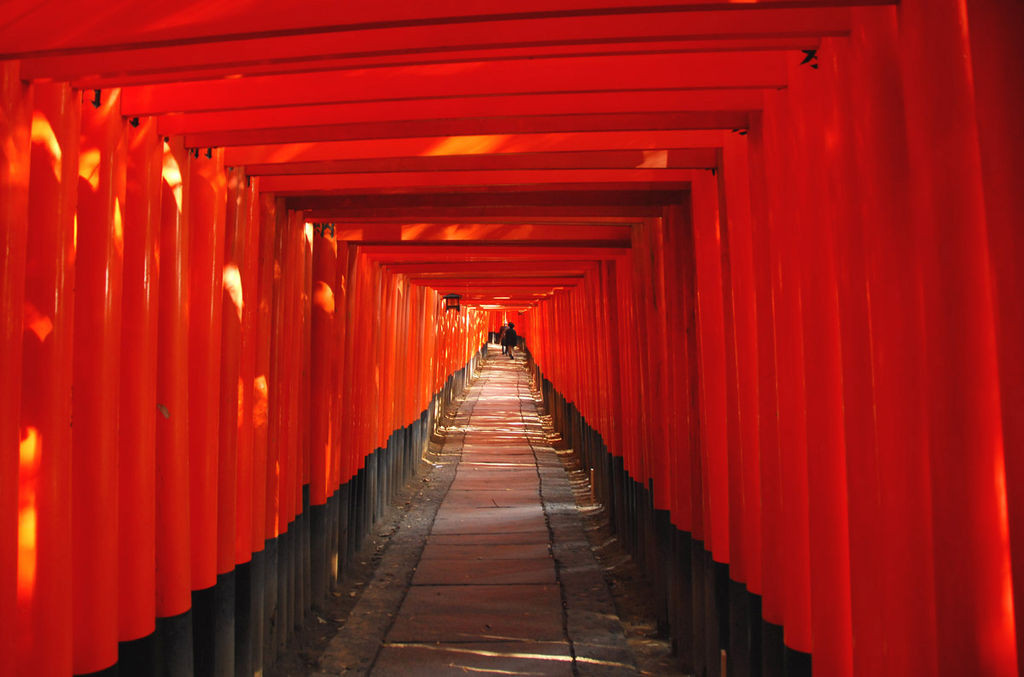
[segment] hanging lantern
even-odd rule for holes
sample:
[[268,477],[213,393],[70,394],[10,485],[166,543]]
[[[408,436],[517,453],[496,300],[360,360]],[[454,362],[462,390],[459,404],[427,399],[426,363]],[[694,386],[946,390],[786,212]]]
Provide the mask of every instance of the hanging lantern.
[[444,306],[445,311],[455,310],[456,312],[460,312],[460,303],[461,295],[452,293],[443,296]]

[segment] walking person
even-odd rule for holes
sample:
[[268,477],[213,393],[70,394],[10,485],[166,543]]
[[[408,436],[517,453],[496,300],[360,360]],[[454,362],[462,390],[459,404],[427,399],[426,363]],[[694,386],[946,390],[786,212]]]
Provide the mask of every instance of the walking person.
[[504,338],[508,329],[507,323],[503,323],[498,334],[498,342],[501,346],[502,355],[507,354],[506,346],[504,342]]
[[506,350],[509,358],[514,360],[513,348],[517,345],[517,335],[514,329],[514,323],[509,322],[505,330],[502,340],[503,351]]

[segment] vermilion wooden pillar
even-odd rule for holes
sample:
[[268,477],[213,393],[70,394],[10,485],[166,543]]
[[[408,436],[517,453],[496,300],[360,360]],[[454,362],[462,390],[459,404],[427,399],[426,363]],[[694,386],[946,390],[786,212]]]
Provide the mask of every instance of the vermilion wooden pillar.
[[[282,399],[282,435],[279,441],[279,454],[281,473],[278,497],[279,503],[279,521],[283,531],[292,531],[291,537],[296,536],[291,526],[295,513],[297,473],[301,473],[299,439],[298,402],[301,379],[301,281],[303,277],[302,224],[295,217],[294,211],[286,214],[285,243],[285,265],[283,273],[285,304],[284,323],[281,328],[284,338],[282,357],[283,394]],[[292,630],[286,626],[286,631]]]
[[693,456],[698,453],[694,443],[696,427],[691,394],[694,376],[690,362],[693,352],[693,290],[689,276],[693,270],[691,222],[686,212],[686,205],[667,207],[665,217],[666,275],[666,302],[670,310],[670,324],[673,328],[673,339],[669,345],[671,370],[670,385],[672,403],[670,440],[674,451],[670,458],[673,464],[672,509],[673,524],[682,531],[693,533],[692,491],[692,470]]
[[[724,140],[720,186],[724,186],[729,252],[730,295],[724,301],[731,306],[735,360],[736,433],[739,452],[735,457],[742,467],[738,475],[740,483],[733,487],[742,498],[738,503],[744,510],[737,537],[742,540],[743,566],[741,572],[730,571],[735,580],[744,582],[750,592],[760,595],[762,591],[761,576],[761,488],[758,426],[761,419],[759,412],[757,301],[754,274],[750,185],[747,137],[732,132]],[[730,455],[730,475],[734,458]]]
[[1024,343],[1024,305],[1020,301],[1024,280],[1024,238],[1020,226],[1020,216],[1024,211],[1017,167],[1024,152],[1021,135],[1015,131],[1024,102],[1023,54],[1024,5],[1012,0],[966,0],[978,132],[995,306],[1009,533],[1013,566],[1013,583],[1018,663],[1018,671],[1024,674],[1024,458],[1020,452],[1024,445],[1024,363],[1020,348]]
[[286,316],[286,295],[285,286],[282,278],[287,254],[285,232],[286,215],[282,199],[278,199],[272,215],[273,221],[263,227],[270,227],[273,238],[273,260],[270,268],[273,287],[272,312],[269,325],[270,351],[268,407],[268,436],[266,466],[266,528],[265,539],[275,539],[284,529],[279,520],[279,496],[281,477],[281,465],[280,447],[283,434],[283,370],[281,365],[286,347],[283,341],[283,328]]
[[119,517],[119,639],[123,642],[140,639],[154,633],[156,613],[156,441],[159,278],[157,268],[161,223],[161,175],[163,164],[162,142],[156,131],[156,119],[148,118],[127,129],[128,158],[124,235],[124,279],[120,414]]
[[332,466],[333,437],[339,433],[332,425],[336,401],[331,387],[335,380],[334,358],[336,345],[334,288],[337,279],[336,250],[332,224],[314,224],[312,248],[311,347],[309,408],[310,444],[308,452],[310,459],[309,517],[310,521],[310,570],[312,603],[319,608],[329,588],[329,551],[332,539],[327,533],[330,522],[324,508],[334,492]]
[[286,452],[288,461],[281,502],[284,511],[282,517],[284,524],[291,524],[300,510],[302,477],[304,466],[302,451],[302,434],[304,418],[300,409],[303,374],[303,340],[305,329],[303,322],[303,293],[305,277],[305,260],[306,244],[302,214],[298,212],[289,212],[288,219],[291,275],[288,279],[290,304],[289,313],[287,362],[286,373],[289,379],[288,384],[286,419],[287,443]]
[[347,261],[339,260],[339,268],[344,266],[346,273],[346,296],[344,308],[344,347],[340,364],[339,382],[345,415],[341,416],[342,464],[341,481],[346,482],[354,476],[360,466],[355,457],[357,426],[357,403],[355,382],[358,377],[360,365],[356,360],[357,340],[358,332],[351,330],[358,318],[356,313],[359,290],[359,278],[357,270],[357,247],[350,244],[345,247],[348,251]]
[[345,420],[348,416],[345,397],[348,372],[347,354],[349,306],[348,296],[349,254],[349,243],[336,241],[336,277],[333,286],[335,310],[335,336],[334,343],[330,348],[335,357],[333,364],[335,371],[332,381],[333,402],[334,410],[332,414],[332,453],[335,459],[335,484],[340,485],[348,481],[347,445],[342,436],[345,429]]
[[[654,492],[653,500],[655,509],[667,511],[670,507],[670,493],[673,480],[669,449],[667,393],[669,386],[666,365],[668,361],[668,343],[669,309],[666,305],[666,298],[664,274],[664,225],[661,219],[652,219],[649,223],[648,245],[654,255],[645,257],[649,263],[648,279],[646,285],[648,290],[647,327],[648,344],[645,353],[652,402],[649,412],[652,418],[652,461],[650,477]],[[582,329],[591,324],[593,315],[592,294],[580,294],[576,292],[587,305],[582,315]],[[590,377],[583,387],[589,399],[593,399],[597,392],[595,381]],[[596,354],[584,364],[587,374],[592,377],[597,361]],[[588,420],[592,426],[597,422],[597,417],[590,413]]]
[[[854,667],[857,672],[884,665],[889,674],[936,674],[935,610],[928,449],[922,408],[924,395],[922,346],[926,341],[920,313],[920,265],[911,220],[912,211],[901,77],[891,66],[898,58],[899,21],[895,7],[876,10],[857,10],[851,40],[850,115],[857,168],[857,201],[864,217],[860,226],[869,299],[872,378],[874,382],[874,418],[877,431],[877,471],[872,473],[878,483],[878,520],[872,520],[869,535],[861,535],[860,515],[869,520],[871,496],[862,496],[853,483],[863,488],[863,474],[871,472],[869,453],[848,455],[852,497],[858,504],[851,504],[851,574],[856,576],[853,603],[855,641]],[[857,572],[864,565],[878,577],[878,593],[870,595],[871,582]],[[856,547],[862,538],[872,538],[878,554],[874,564],[870,553]],[[883,645],[870,645],[871,633],[887,638]],[[866,584],[871,599],[861,602],[860,591]]]
[[267,541],[270,537],[268,526],[268,486],[270,470],[268,462],[271,378],[271,361],[274,276],[274,250],[276,219],[275,197],[258,192],[258,179],[253,179],[254,223],[258,245],[253,250],[257,270],[253,296],[254,352],[252,412],[252,514],[250,522],[253,562],[252,572],[253,602],[253,640],[250,666],[255,673],[265,668],[266,635],[264,625],[268,597],[267,572],[269,567]]
[[156,557],[159,564],[156,573],[156,612],[158,619],[171,619],[162,624],[176,630],[160,638],[161,648],[178,657],[177,666],[192,668],[191,619],[183,615],[191,609],[191,567],[188,438],[189,407],[188,399],[189,218],[190,185],[187,181],[189,158],[179,138],[163,144],[160,251],[157,262],[160,286],[158,332],[156,448]]
[[253,525],[255,513],[254,478],[257,471],[254,455],[257,391],[256,377],[258,346],[259,288],[260,260],[260,203],[257,189],[251,180],[243,175],[239,181],[244,184],[240,208],[245,210],[244,254],[241,275],[243,300],[238,395],[238,418],[236,496],[235,564],[250,562],[252,554],[262,543],[256,539]]
[[329,358],[335,349],[335,303],[334,288],[337,278],[336,266],[337,256],[333,227],[329,224],[318,224],[313,231],[313,276],[311,332],[313,368],[311,374],[311,464],[310,501],[312,505],[324,505],[329,495],[329,472],[332,441],[332,393],[330,389],[333,361]]
[[710,521],[710,530],[706,535],[705,545],[713,554],[715,561],[726,564],[730,563],[729,518],[729,500],[725,373],[725,349],[718,200],[715,177],[708,172],[693,183],[692,191],[697,288],[698,342],[700,354],[701,427],[709,484],[704,487],[709,499],[707,515]]
[[7,61],[0,64],[0,167],[0,671],[14,673],[17,635],[17,572],[19,519],[18,504],[19,447],[19,419],[21,392],[21,357],[26,238],[28,224],[29,168],[32,110],[31,89],[20,80],[18,62]]
[[78,152],[81,119],[80,96],[67,85],[41,84],[34,86],[33,138],[29,212],[32,225],[27,240],[21,416],[21,474],[18,495],[20,512],[19,559],[18,661],[24,674],[65,675],[72,671],[71,592],[71,552],[72,530],[71,497],[71,398],[74,291],[74,224],[78,185]]
[[72,463],[73,573],[73,668],[76,673],[94,672],[114,665],[118,655],[118,426],[121,343],[121,320],[126,154],[124,123],[119,111],[119,91],[103,91],[99,107],[83,102],[82,139],[78,201],[75,300],[75,317],[73,407],[74,430]]
[[218,547],[218,460],[222,303],[225,221],[225,180],[220,154],[208,159],[202,149],[189,163],[190,200],[187,204],[190,222],[189,293],[189,450],[192,562],[192,590],[204,590],[216,584]]
[[761,114],[752,115],[748,136],[751,213],[751,241],[754,291],[756,300],[758,423],[759,477],[761,525],[762,618],[773,625],[783,626],[783,576],[785,557],[781,547],[782,519],[781,462],[780,458],[775,333],[772,293],[771,253],[773,246],[765,179],[764,128]]
[[814,668],[827,675],[852,675],[852,651],[850,631],[849,541],[839,313],[835,259],[836,255],[835,230],[850,226],[847,220],[852,207],[845,198],[845,168],[836,153],[838,143],[828,144],[825,140],[841,132],[825,104],[829,81],[836,76],[835,55],[823,45],[819,70],[793,64],[790,74],[790,109],[794,140],[795,188],[800,205],[795,222],[798,239],[792,242],[794,253],[800,257],[800,292],[804,344],[809,505],[811,596]]
[[268,496],[271,481],[269,449],[270,441],[269,434],[271,417],[270,404],[273,387],[274,368],[272,364],[273,347],[272,324],[274,316],[276,206],[274,196],[260,193],[259,198],[259,262],[256,316],[256,345],[253,412],[253,506],[252,535],[254,552],[262,552],[267,539],[273,537],[269,515]]
[[236,551],[238,520],[237,514],[240,490],[238,461],[241,414],[244,408],[244,386],[241,376],[242,364],[243,324],[245,313],[245,283],[243,276],[250,254],[248,249],[249,219],[246,178],[241,168],[227,170],[223,273],[222,278],[221,370],[219,382],[219,397],[218,518],[218,540],[217,573],[221,575],[232,571],[237,561]]
[[968,19],[962,0],[908,0],[900,5],[901,65],[904,88],[914,226],[923,279],[923,306],[927,340],[924,346],[934,547],[938,662],[939,674],[1013,675],[1018,671],[1008,533],[1007,488],[1004,461],[992,276],[971,62]]
[[786,93],[770,93],[766,95],[764,114],[766,179],[770,201],[768,208],[769,223],[772,230],[772,292],[775,326],[782,504],[781,540],[777,543],[785,562],[783,589],[785,643],[789,648],[806,653],[812,652],[810,588],[806,405],[800,287],[798,240],[793,223],[794,213],[792,179],[788,158],[792,142],[789,138]]
[[[746,519],[743,488],[746,470],[743,458],[744,451],[740,431],[739,378],[732,267],[732,244],[729,201],[735,203],[736,198],[730,198],[720,157],[716,173],[717,181],[714,196],[717,200],[718,213],[717,238],[722,308],[723,393],[724,402],[726,470],[728,479],[728,502],[729,578],[741,582],[746,581],[744,526]],[[730,594],[730,604],[734,596]]]
[[[312,224],[304,225],[305,238],[303,242],[303,275],[301,291],[302,315],[302,352],[301,359],[302,381],[300,389],[300,423],[302,431],[300,442],[302,450],[303,467],[301,487],[310,485],[312,457],[311,450],[311,404],[310,399],[311,387],[312,302],[313,280],[313,234]],[[302,509],[301,501],[297,508]]]
[[[619,405],[622,418],[622,457],[624,470],[635,478],[639,470],[639,401],[629,394],[636,392],[637,372],[639,368],[638,347],[632,338],[636,320],[632,290],[633,270],[627,261],[617,261],[615,285],[616,324],[613,335],[619,348],[619,377],[623,395]],[[569,353],[565,344],[555,339],[553,343],[554,352],[553,361],[558,367],[552,374],[553,383],[565,383],[568,379],[567,361]],[[552,328],[556,337],[570,335],[568,327],[562,326],[567,318],[564,312],[564,299],[568,292],[560,291],[555,294],[556,303],[552,306]],[[575,395],[568,387],[559,388],[571,404]]]
[[[821,68],[828,75],[826,109],[823,121],[831,152],[829,199],[833,213],[843,369],[842,374],[849,518],[852,663],[854,674],[885,674],[894,667],[886,658],[892,624],[886,614],[882,580],[890,563],[879,537],[883,525],[894,525],[906,517],[882,510],[877,417],[891,412],[879,412],[874,390],[880,379],[871,361],[878,348],[875,338],[880,327],[871,321],[871,305],[884,303],[889,290],[881,290],[877,296],[869,289],[866,261],[867,234],[876,227],[871,222],[885,217],[877,213],[867,216],[870,186],[881,171],[862,170],[856,154],[877,141],[863,122],[874,114],[863,109],[889,103],[870,92],[881,74],[870,72],[870,60],[865,59],[864,29],[860,29],[848,40],[828,41],[821,55]],[[898,146],[889,146],[887,166],[893,164],[892,157],[903,150]],[[927,650],[922,647],[918,653],[926,656]],[[908,667],[893,674],[910,671]],[[884,227],[891,232],[892,223]]]

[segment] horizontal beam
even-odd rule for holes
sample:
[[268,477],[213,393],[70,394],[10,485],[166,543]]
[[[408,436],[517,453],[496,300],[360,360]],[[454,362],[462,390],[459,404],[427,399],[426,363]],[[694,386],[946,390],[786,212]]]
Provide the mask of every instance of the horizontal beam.
[[543,133],[581,133],[650,130],[726,130],[749,127],[748,111],[724,111],[641,112],[633,113],[514,116],[500,115],[492,117],[399,121],[383,121],[332,125],[282,127],[270,129],[248,129],[190,133],[185,135],[185,146],[189,148],[205,148],[271,144],[326,142],[353,140],[480,135]]
[[660,210],[664,205],[677,204],[681,198],[680,190],[648,191],[643,190],[619,191],[591,190],[585,191],[541,189],[537,190],[522,190],[451,193],[438,192],[427,194],[380,194],[317,196],[302,196],[288,199],[287,204],[288,209],[303,210],[333,209],[352,210],[443,208],[518,207],[607,207],[657,206]]
[[[531,306],[544,299],[550,297],[553,292],[547,292],[534,295],[508,295],[488,296],[484,295],[478,296],[467,296],[462,299],[460,304],[466,306],[478,306],[496,304],[518,308]],[[440,293],[444,293],[442,290],[436,290]]]
[[460,187],[518,186],[522,185],[545,186],[568,184],[637,183],[641,189],[658,189],[658,184],[687,182],[692,180],[698,170],[686,169],[646,169],[525,170],[496,170],[485,172],[469,171],[387,173],[365,174],[334,174],[267,176],[261,178],[261,191],[284,195],[342,192],[357,192],[379,189],[392,190],[413,188],[450,189]]
[[464,243],[423,244],[386,244],[364,245],[359,249],[373,260],[383,263],[426,261],[477,261],[517,263],[521,261],[540,261],[577,260],[583,257],[593,261],[620,259],[629,252],[629,246],[598,246],[588,247],[576,245],[571,246],[483,245],[468,242]]
[[366,217],[351,218],[347,217],[339,217],[331,220],[334,224],[368,226],[378,224],[390,224],[413,225],[418,224],[441,225],[469,225],[484,224],[488,225],[499,224],[507,226],[527,225],[532,226],[580,226],[587,227],[595,225],[609,225],[632,226],[640,223],[643,219],[624,217],[582,218],[570,217],[519,218],[505,217],[468,219],[460,218],[435,218],[423,220],[412,219],[405,217],[370,218]]
[[535,226],[529,225],[509,226],[497,224],[406,224],[344,225],[335,225],[335,239],[342,241],[392,241],[399,242],[422,241],[474,241],[478,242],[497,241],[541,242],[546,241],[619,241],[629,243],[631,227],[616,225],[574,226]]
[[500,116],[516,116],[604,114],[632,112],[665,113],[685,111],[748,111],[761,109],[763,96],[758,89],[710,89],[662,90],[632,90],[626,96],[619,92],[588,92],[416,99],[414,106],[408,101],[381,101],[278,107],[225,111],[168,114],[158,117],[158,132],[164,135],[192,134],[203,132],[258,130],[268,133],[277,128],[316,127],[388,121],[436,120],[450,118],[480,118]]
[[655,150],[685,148],[717,148],[723,145],[723,131],[717,130],[597,132],[579,132],[548,134],[461,135],[373,141],[340,141],[324,143],[262,144],[225,149],[225,165],[232,166],[256,164],[342,160],[362,160],[374,158],[435,157],[446,156],[550,152],[574,152],[620,150]]
[[458,294],[465,300],[504,300],[516,298],[523,299],[551,294],[556,289],[563,289],[575,287],[575,284],[559,284],[548,286],[539,286],[477,289],[471,284],[446,284],[433,285],[429,284],[419,286],[428,286],[442,294]]
[[517,290],[546,287],[571,286],[578,284],[584,276],[571,276],[569,277],[532,278],[518,279],[514,281],[502,278],[498,279],[478,278],[449,278],[441,279],[435,278],[413,277],[408,278],[411,283],[434,285],[439,288],[473,287],[483,293],[500,293],[494,290]]
[[480,95],[698,88],[777,88],[786,85],[786,63],[801,56],[790,52],[765,51],[652,55],[624,55],[392,67],[262,76],[128,87],[122,91],[122,114],[130,117],[178,112],[247,109],[257,107]]
[[324,202],[319,208],[305,208],[301,206],[325,196],[287,197],[287,202],[304,212],[307,220],[328,221],[345,218],[354,219],[362,218],[373,219],[389,218],[405,220],[416,219],[422,220],[441,219],[510,219],[514,220],[551,218],[588,219],[621,218],[632,219],[658,217],[662,215],[663,206],[659,204],[589,205],[573,205],[569,204],[544,206],[528,205],[486,205],[387,207],[334,207]]
[[506,280],[543,276],[580,277],[597,269],[597,265],[594,261],[578,260],[561,260],[556,263],[536,261],[532,262],[523,262],[510,270],[496,270],[493,265],[483,262],[461,261],[394,262],[385,265],[389,271],[405,274],[411,278],[426,279],[443,279],[454,277],[474,278],[478,276],[498,276]]
[[496,20],[484,22],[485,30],[462,23],[393,26],[385,28],[330,30],[311,34],[283,35],[123,49],[101,49],[35,57],[24,60],[21,71],[25,78],[75,81],[82,87],[105,87],[234,76],[445,61],[449,62],[538,56],[600,50],[630,51],[644,48],[650,51],[797,48],[821,37],[843,35],[849,30],[849,12],[844,8],[782,9],[769,13],[756,9],[662,12],[651,14],[618,13],[609,15]]
[[718,155],[715,148],[695,149],[609,151],[476,155],[373,159],[246,165],[245,170],[249,176],[369,173],[426,172],[521,170],[661,168],[678,169],[710,168],[718,166]]
[[612,218],[632,219],[661,217],[665,206],[679,203],[688,189],[689,183],[663,190],[614,190],[608,185],[587,190],[570,190],[570,186],[562,186],[562,190],[528,189],[521,187],[511,190],[500,190],[420,193],[416,192],[351,195],[307,195],[288,197],[285,202],[288,208],[305,212],[306,219],[324,221],[351,219],[394,220],[410,222],[440,219],[469,221],[476,220],[514,220],[561,219],[590,220]]
[[706,11],[752,9],[768,10],[801,7],[838,7],[860,5],[894,4],[894,0],[765,0],[740,6],[728,0],[611,0],[595,7],[592,0],[562,0],[555,9],[548,0],[522,0],[513,7],[501,0],[478,0],[472,3],[395,0],[385,3],[281,3],[274,0],[254,0],[246,3],[212,4],[205,0],[181,0],[173,4],[141,3],[134,0],[110,0],[101,6],[68,0],[41,3],[14,2],[0,7],[0,59],[55,54],[75,54],[102,49],[135,49],[159,46],[193,45],[230,40],[319,35],[332,32],[452,24],[469,24],[520,19],[578,18],[592,16],[659,13],[667,9],[675,11]]
[[484,63],[490,61],[512,61],[548,58],[577,58],[705,52],[722,52],[793,51],[818,48],[821,39],[816,36],[802,37],[771,38],[763,37],[722,40],[639,42],[609,44],[530,47],[509,47],[498,49],[437,52],[433,53],[374,56],[266,64],[262,62],[219,69],[200,68],[152,73],[81,77],[71,80],[72,87],[82,89],[98,89],[202,81],[271,75],[286,75],[311,72],[437,65],[454,65],[462,63]]

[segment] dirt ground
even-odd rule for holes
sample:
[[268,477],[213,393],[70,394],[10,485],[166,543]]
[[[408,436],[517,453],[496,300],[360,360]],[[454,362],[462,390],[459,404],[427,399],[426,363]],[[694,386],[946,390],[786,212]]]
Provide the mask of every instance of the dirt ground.
[[[441,466],[435,465],[445,441],[445,433],[454,422],[455,411],[466,400],[460,397],[440,421],[439,434],[430,441],[428,453],[415,479],[402,488],[395,503],[389,507],[349,566],[341,583],[305,626],[297,632],[287,648],[265,672],[268,677],[296,677],[320,674],[320,661],[330,641],[346,623],[350,613],[371,581],[392,537],[407,517],[415,519],[417,511],[427,511],[429,505],[438,503],[445,490],[433,477]],[[618,541],[610,527],[605,509],[591,499],[589,479],[570,450],[561,449],[560,438],[550,427],[550,417],[544,416],[538,394],[534,392],[550,442],[556,449],[567,472],[591,547],[602,569],[640,674],[674,676],[683,675],[671,653],[667,638],[658,636],[651,585]],[[367,642],[379,642],[378,638],[367,637]]]

